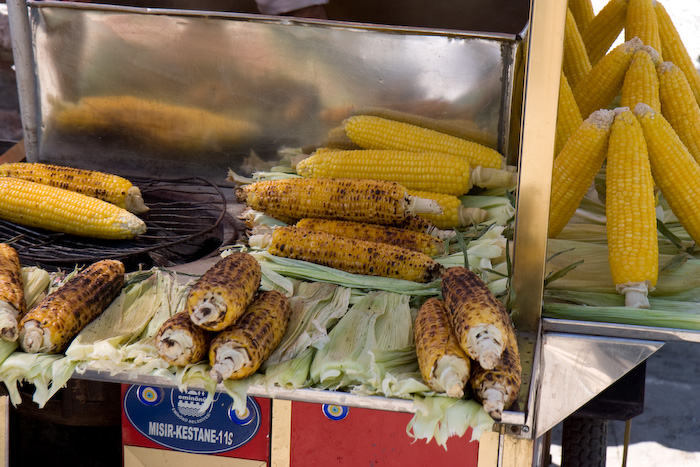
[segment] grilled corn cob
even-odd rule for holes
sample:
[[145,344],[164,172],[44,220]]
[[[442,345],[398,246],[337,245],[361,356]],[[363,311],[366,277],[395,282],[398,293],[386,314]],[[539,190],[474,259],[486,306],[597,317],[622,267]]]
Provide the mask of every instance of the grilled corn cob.
[[434,201],[409,196],[405,188],[396,183],[376,180],[288,178],[288,179],[262,181],[239,187],[236,191],[237,201],[246,203],[250,207],[291,224],[304,217],[326,218],[391,225],[404,221],[409,214],[430,213],[440,214],[440,206]]
[[26,311],[26,306],[21,269],[18,255],[15,249],[11,246],[5,243],[0,243],[0,338],[7,341],[13,342],[17,340],[18,334],[18,322]]
[[374,116],[358,115],[350,117],[344,121],[344,128],[347,135],[356,143],[365,149],[387,149],[424,152],[439,152],[464,157],[472,167],[480,166],[499,169],[504,165],[504,157],[495,150],[484,145],[418,126]]
[[486,412],[495,420],[501,420],[503,410],[507,409],[517,400],[522,382],[522,370],[519,351],[515,335],[511,333],[508,337],[500,362],[494,369],[485,369],[475,361],[470,379],[470,384],[476,397],[482,404]]
[[[657,67],[659,84],[659,91],[661,103],[661,112],[696,161],[700,162],[700,108],[695,100],[689,83],[684,73],[678,66],[671,62],[663,62]],[[652,107],[656,112],[660,110]]]
[[214,334],[203,329],[193,323],[186,309],[174,315],[162,324],[156,336],[156,346],[158,353],[164,360],[173,365],[183,366],[201,361],[208,353],[209,346]]
[[601,59],[581,80],[573,89],[574,95],[580,109],[582,118],[586,118],[594,111],[608,107],[621,89],[625,75],[633,56],[644,45],[639,38],[633,38],[616,47]]
[[585,44],[591,64],[594,66],[604,57],[623,29],[625,23],[628,0],[610,0],[594,17],[585,29],[581,31],[583,40]]
[[65,189],[9,177],[0,177],[0,201],[2,205],[0,212],[0,218],[22,225],[82,236],[107,239],[129,239],[144,233],[146,229],[145,223],[135,215],[110,203]]
[[209,359],[211,367],[210,376],[219,383],[224,379],[242,379],[254,373],[264,362],[279,344],[286,331],[291,314],[291,308],[289,300],[283,293],[274,290],[260,293],[250,305],[241,319],[233,326],[220,332],[212,341],[209,352]]
[[670,17],[661,2],[655,0],[654,4],[659,30],[659,34],[664,60],[674,63],[684,72],[697,102],[700,106],[700,75],[697,71],[694,61],[690,56],[686,48],[681,39],[679,34]]
[[93,170],[87,170],[69,167],[38,163],[17,162],[19,163],[8,163],[0,165],[0,176],[18,178],[43,184],[62,188],[106,201],[137,214],[148,211],[138,187],[134,186],[130,181],[122,177]]
[[439,277],[443,267],[427,255],[401,247],[369,241],[343,237],[323,232],[310,231],[292,226],[274,228],[268,249],[268,253],[278,256],[301,260],[330,267],[351,273],[408,280],[418,282],[429,282]]
[[581,80],[592,68],[584,43],[571,10],[567,9],[565,28],[563,59],[562,69],[572,87],[575,87]]
[[445,248],[444,241],[426,233],[418,232],[412,230],[374,224],[313,218],[306,218],[296,222],[296,227],[309,230],[324,232],[339,236],[390,244],[421,252],[429,256],[436,256],[444,252]]
[[21,348],[28,353],[61,353],[77,334],[90,322],[100,315],[119,294],[124,283],[124,264],[116,260],[103,260],[92,264],[71,278],[54,292],[49,295],[38,305],[24,315],[19,324],[19,339]]
[[552,180],[548,234],[550,238],[556,237],[572,217],[602,164],[606,155],[610,129],[614,116],[614,111],[601,109],[591,114],[569,138],[560,153],[554,161]]
[[700,191],[700,167],[663,115],[654,111],[647,104],[637,104],[634,111],[643,129],[649,155],[653,179],[659,188],[663,196],[685,230],[696,243],[700,242]]
[[450,267],[442,274],[442,293],[446,304],[449,317],[460,345],[470,358],[477,361],[484,369],[493,369],[499,362],[506,343],[514,331],[511,319],[503,304],[494,296],[479,276],[467,268],[463,267]]
[[252,301],[261,283],[262,274],[260,265],[252,256],[241,252],[234,252],[220,260],[206,271],[193,285],[186,298],[186,308],[194,324],[209,331],[219,331],[234,324],[243,314],[246,308]]
[[645,45],[650,46],[662,56],[662,47],[659,34],[659,28],[655,11],[653,4],[657,0],[628,0],[624,32],[626,42],[634,37],[638,37]]
[[632,109],[640,102],[645,103],[652,107],[657,113],[661,108],[659,79],[656,72],[657,66],[660,62],[660,58],[658,52],[649,46],[643,46],[640,50],[636,52],[626,72],[621,91],[621,95],[620,106]]
[[607,155],[606,178],[606,223],[610,268],[613,280],[619,293],[624,294],[626,306],[638,308],[649,308],[648,291],[653,289],[657,282],[659,261],[654,189],[646,143],[641,126],[629,108],[624,107],[619,109],[611,128]]
[[461,398],[464,394],[464,388],[469,379],[470,369],[470,360],[460,346],[455,335],[448,317],[444,301],[434,297],[427,300],[420,308],[414,323],[414,336],[417,357],[422,378],[431,389],[440,393],[444,392],[450,397]]

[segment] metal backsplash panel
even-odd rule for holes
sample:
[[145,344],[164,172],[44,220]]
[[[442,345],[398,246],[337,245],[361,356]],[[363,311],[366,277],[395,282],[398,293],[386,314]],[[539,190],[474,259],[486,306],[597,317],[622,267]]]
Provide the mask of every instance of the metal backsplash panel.
[[513,96],[519,92],[513,78],[520,37],[516,35],[469,33],[325,21],[312,21],[241,14],[153,9],[60,2],[30,2],[28,6],[37,95],[37,149],[28,159],[112,171],[127,175],[194,176],[223,180],[229,167],[244,175],[277,164],[279,148],[321,145],[344,118],[361,108],[391,109],[440,120],[467,122],[489,136],[500,151],[508,153]]

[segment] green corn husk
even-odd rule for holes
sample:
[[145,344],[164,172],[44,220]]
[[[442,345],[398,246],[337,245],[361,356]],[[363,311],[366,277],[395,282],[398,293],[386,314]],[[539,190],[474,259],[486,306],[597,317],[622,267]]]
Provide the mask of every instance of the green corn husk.
[[46,296],[49,285],[51,281],[51,276],[47,271],[38,267],[22,267],[21,270],[24,292],[24,296],[27,310],[29,310]]
[[313,347],[308,347],[293,358],[276,363],[269,364],[264,371],[264,380],[262,384],[269,389],[273,387],[279,387],[290,390],[304,388],[310,386],[309,376],[311,364],[317,350]]
[[462,437],[468,429],[472,429],[471,441],[478,441],[484,432],[492,430],[494,421],[477,401],[470,399],[457,399],[441,396],[430,396],[426,397],[414,396],[415,414],[407,426],[406,430],[407,434],[416,440],[423,439],[428,442],[434,439],[436,443],[446,449],[447,439],[452,436]]
[[423,382],[418,365],[414,345],[399,349],[370,351],[370,357],[369,376],[363,384],[353,387],[351,393],[359,395],[381,395],[396,398],[410,398],[415,394],[424,394],[430,392],[430,388]]
[[310,378],[314,384],[327,389],[337,389],[366,383],[373,375],[367,373],[371,363],[371,352],[401,349],[413,344],[411,313],[408,296],[378,291],[374,291],[369,293],[354,305],[350,309],[329,333],[329,342],[316,353],[310,369]]
[[32,384],[36,387],[34,397],[40,408],[44,406],[45,401],[49,399],[50,386],[53,379],[53,363],[65,357],[61,355],[45,354],[42,353],[30,354],[19,351],[15,351],[4,360],[0,367],[0,378],[7,388],[11,403],[16,406],[22,402],[18,386],[20,382],[27,382]]
[[290,299],[292,312],[286,332],[280,343],[262,366],[263,370],[270,365],[295,358],[310,347],[320,348],[329,341],[328,332],[348,310],[351,289],[330,283],[312,282],[298,282]]
[[483,209],[487,212],[486,219],[482,224],[488,224],[504,226],[512,219],[515,213],[515,209],[510,201],[507,197],[503,196],[473,195],[465,195],[459,198],[465,207],[471,207]]

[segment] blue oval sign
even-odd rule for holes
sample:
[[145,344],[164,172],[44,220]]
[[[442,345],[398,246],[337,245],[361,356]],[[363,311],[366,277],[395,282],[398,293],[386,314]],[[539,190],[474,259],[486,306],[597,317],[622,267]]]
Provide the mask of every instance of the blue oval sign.
[[180,391],[176,389],[134,385],[129,387],[124,398],[124,414],[137,431],[150,440],[160,445],[174,450],[192,453],[219,453],[235,449],[249,442],[258,432],[261,422],[260,408],[253,398],[247,397],[246,414],[237,414],[233,408],[233,399],[225,393],[215,393],[213,399],[208,399],[207,391],[197,390]]

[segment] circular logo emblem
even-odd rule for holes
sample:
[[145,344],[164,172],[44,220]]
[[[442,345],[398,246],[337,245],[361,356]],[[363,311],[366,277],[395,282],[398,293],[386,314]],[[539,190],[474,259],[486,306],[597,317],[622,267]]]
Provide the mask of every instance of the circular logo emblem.
[[349,412],[349,408],[345,406],[331,405],[327,404],[323,404],[322,409],[325,416],[331,420],[342,420],[347,416]]
[[246,406],[244,413],[239,415],[234,409],[232,403],[228,409],[228,416],[231,421],[236,424],[242,426],[248,425],[255,420],[255,412],[251,411],[249,406]]
[[137,397],[139,401],[145,405],[150,406],[155,406],[159,404],[163,400],[164,396],[164,392],[162,388],[150,386],[140,386],[137,391]]
[[176,416],[191,423],[198,423],[205,419],[209,418],[212,407],[212,400],[208,398],[208,393],[203,390],[189,390],[183,391],[173,390],[171,394],[171,404]]

